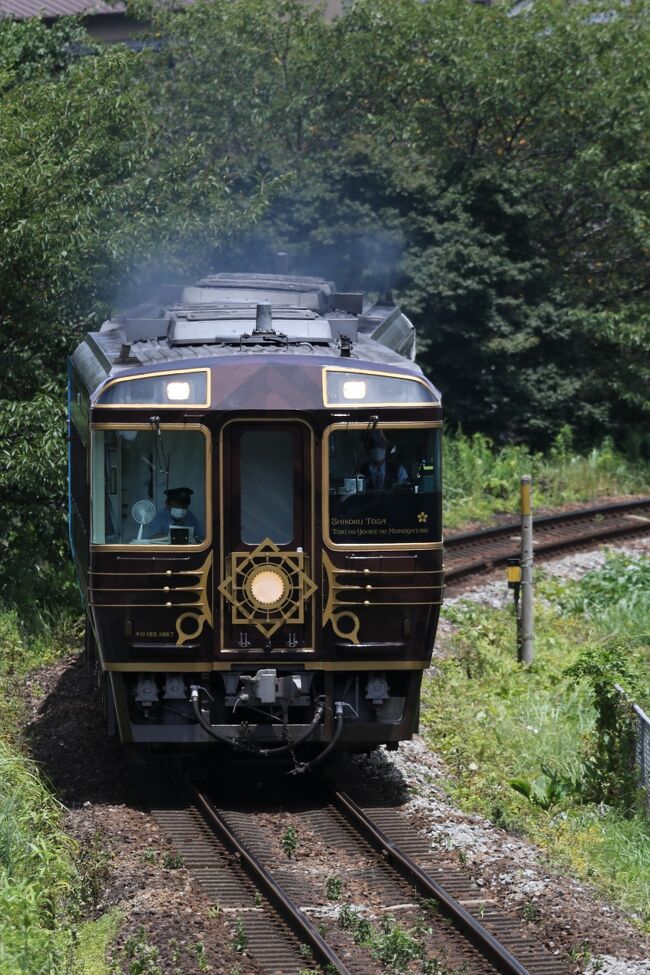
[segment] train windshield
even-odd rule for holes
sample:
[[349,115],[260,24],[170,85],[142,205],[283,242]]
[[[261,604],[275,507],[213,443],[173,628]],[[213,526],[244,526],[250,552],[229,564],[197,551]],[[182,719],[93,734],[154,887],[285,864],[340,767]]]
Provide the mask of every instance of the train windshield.
[[417,425],[406,427],[385,425],[372,427],[356,426],[331,430],[328,442],[329,472],[329,535],[332,543],[347,545],[383,545],[441,542],[440,506],[441,474],[440,449],[440,429]]
[[206,439],[199,430],[170,430],[163,427],[159,429],[107,429],[93,431],[92,526],[92,541],[97,544],[170,545],[201,544],[206,538]]

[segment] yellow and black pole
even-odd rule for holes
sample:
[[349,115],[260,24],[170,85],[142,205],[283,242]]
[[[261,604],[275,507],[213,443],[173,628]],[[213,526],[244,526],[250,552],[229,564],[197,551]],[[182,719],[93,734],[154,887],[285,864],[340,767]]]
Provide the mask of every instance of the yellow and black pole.
[[521,606],[519,635],[519,660],[525,664],[530,664],[534,656],[534,614],[533,591],[533,535],[532,512],[532,478],[528,475],[521,477]]

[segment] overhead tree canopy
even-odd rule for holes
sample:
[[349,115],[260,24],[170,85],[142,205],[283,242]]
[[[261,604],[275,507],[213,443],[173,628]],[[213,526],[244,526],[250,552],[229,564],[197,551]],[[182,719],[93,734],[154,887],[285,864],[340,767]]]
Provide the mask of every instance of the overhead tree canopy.
[[[80,28],[63,21],[51,32],[38,23],[0,23],[0,318],[4,401],[20,401],[42,424],[44,438],[54,436],[54,410],[43,409],[42,391],[57,401],[67,351],[90,321],[96,323],[126,283],[137,292],[159,267],[194,276],[216,266],[272,270],[277,250],[289,251],[293,269],[331,275],[342,288],[394,289],[419,326],[421,363],[445,394],[447,416],[465,428],[543,446],[567,420],[585,445],[609,433],[632,448],[648,451],[650,329],[648,325],[650,165],[650,26],[641,0],[612,0],[577,5],[538,0],[516,17],[503,4],[487,7],[460,0],[356,0],[348,14],[332,24],[303,0],[209,0],[176,12],[139,0],[132,11],[151,20],[156,48],[137,53],[115,46],[73,58]],[[11,495],[18,486],[15,443],[12,462],[0,477],[0,495]],[[11,427],[8,402],[0,410],[0,431]],[[25,447],[24,461],[28,468],[34,447]]]

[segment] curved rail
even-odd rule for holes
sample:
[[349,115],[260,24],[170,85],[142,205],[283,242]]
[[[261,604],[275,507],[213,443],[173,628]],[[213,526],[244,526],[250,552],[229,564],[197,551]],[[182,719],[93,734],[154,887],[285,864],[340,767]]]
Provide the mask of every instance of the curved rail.
[[457,901],[390,840],[383,832],[345,792],[336,791],[333,797],[336,807],[353,826],[384,856],[406,881],[414,887],[422,897],[435,899],[447,916],[478,949],[482,954],[488,958],[503,975],[528,975],[528,970]]
[[[609,539],[650,532],[650,497],[637,500],[590,507],[556,514],[541,516],[534,519],[534,550],[536,555],[550,555],[568,548],[591,544]],[[507,563],[508,559],[520,554],[518,543],[520,524],[514,521],[503,525],[450,536],[445,541],[447,581],[457,580]]]

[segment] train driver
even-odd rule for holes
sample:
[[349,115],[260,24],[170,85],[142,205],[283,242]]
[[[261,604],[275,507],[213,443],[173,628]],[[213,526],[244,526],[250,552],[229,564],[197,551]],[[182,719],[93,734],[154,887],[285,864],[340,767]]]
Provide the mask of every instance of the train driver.
[[408,483],[408,474],[403,466],[387,457],[388,443],[382,431],[375,428],[370,434],[366,442],[366,450],[368,458],[365,462],[361,464],[359,473],[365,477],[367,490],[375,490],[390,489],[397,485],[402,485]]
[[194,528],[194,541],[201,541],[204,537],[203,527],[195,516],[189,509],[193,490],[187,487],[169,488],[165,491],[166,499],[165,507],[159,510],[154,518],[147,527],[146,536],[151,538],[168,536],[171,526]]

